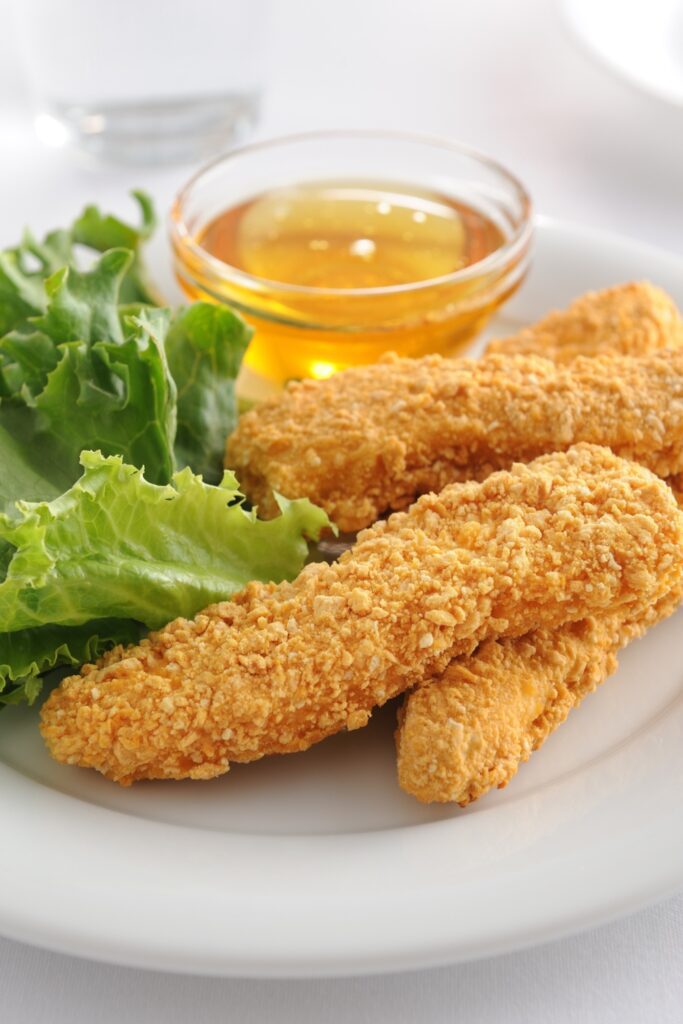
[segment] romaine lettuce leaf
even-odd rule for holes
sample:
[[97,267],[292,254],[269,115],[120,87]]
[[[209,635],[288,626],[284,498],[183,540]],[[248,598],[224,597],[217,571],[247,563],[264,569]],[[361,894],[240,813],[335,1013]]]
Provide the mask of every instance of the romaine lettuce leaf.
[[163,487],[148,482],[139,468],[125,464],[119,456],[104,457],[98,452],[82,453],[83,476],[67,492],[50,502],[18,502],[18,517],[0,516],[0,540],[11,548],[0,587],[0,618],[7,635],[0,637],[0,690],[16,684],[28,670],[30,680],[53,665],[80,660],[89,637],[101,637],[98,620],[109,619],[107,643],[129,640],[130,622],[122,624],[128,634],[117,636],[110,620],[131,620],[153,629],[178,616],[191,616],[207,605],[230,597],[251,580],[278,581],[295,577],[302,567],[308,551],[306,538],[316,539],[329,522],[325,513],[307,500],[279,500],[281,515],[265,522],[243,507],[235,478],[228,472],[218,487],[207,485],[187,468],[174,475],[172,483]]

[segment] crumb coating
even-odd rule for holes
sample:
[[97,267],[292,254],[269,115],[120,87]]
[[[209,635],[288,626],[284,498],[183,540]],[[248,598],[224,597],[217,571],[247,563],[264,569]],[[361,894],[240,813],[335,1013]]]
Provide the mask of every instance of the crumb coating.
[[430,356],[417,360],[390,358],[375,365],[343,371],[323,381],[305,381],[290,385],[281,396],[244,415],[228,443],[228,458],[247,493],[266,515],[275,511],[271,488],[291,498],[306,496],[324,508],[342,531],[353,531],[371,523],[388,510],[406,507],[420,494],[439,490],[457,480],[482,479],[492,471],[582,442],[609,446],[616,453],[642,463],[663,478],[683,471],[683,348],[641,357],[610,355],[578,358],[568,365],[559,365],[535,355],[493,355],[477,361]]
[[401,788],[424,802],[457,802],[463,807],[494,788],[505,786],[520,766],[569,712],[579,699],[616,670],[617,632],[613,626],[592,618],[553,630],[537,630],[519,639],[497,639],[484,642],[472,656],[454,660],[440,678],[410,694],[400,710],[396,739],[398,777]]
[[609,352],[635,356],[646,355],[659,350],[683,346],[683,321],[673,300],[661,289],[646,282],[636,282],[587,293],[579,297],[566,309],[553,312],[535,324],[509,337],[492,340],[486,348],[486,354],[537,354],[565,364],[580,355],[593,356]]
[[680,578],[668,596],[625,622],[619,614],[569,623],[554,630],[538,629],[521,638],[486,640],[472,655],[455,659],[439,678],[408,694],[399,712],[396,744],[399,785],[422,802],[457,802],[463,807],[495,788],[504,788],[522,765],[566,719],[571,710],[617,670],[617,650],[676,609],[682,599]]
[[535,628],[550,628],[609,609],[631,614],[670,589],[683,539],[683,518],[669,489],[644,468],[620,459],[607,449],[582,445],[491,476],[483,483],[469,482],[423,497],[413,508],[374,525],[337,563],[309,565],[292,584],[251,584],[235,599],[208,608],[190,621],[178,619],[133,648],[115,650],[62,683],[43,705],[41,731],[51,753],[58,761],[92,767],[124,784],[143,778],[210,778],[228,770],[230,760],[251,761],[266,754],[299,751],[337,731],[365,726],[373,708],[420,681],[439,675],[455,656],[471,653],[480,641],[499,635],[520,636]]

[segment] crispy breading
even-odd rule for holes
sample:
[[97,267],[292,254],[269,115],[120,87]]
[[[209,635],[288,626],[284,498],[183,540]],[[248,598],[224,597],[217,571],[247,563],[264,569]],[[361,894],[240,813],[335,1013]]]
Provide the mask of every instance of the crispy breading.
[[343,531],[353,531],[376,520],[383,512],[408,506],[418,495],[463,479],[481,479],[494,470],[581,442],[604,444],[620,455],[640,462],[664,478],[683,470],[683,348],[642,357],[611,355],[578,358],[565,367],[534,355],[490,356],[480,360],[447,360],[435,355],[418,360],[392,358],[371,366],[347,370],[323,381],[306,381],[290,385],[282,396],[243,416],[228,445],[229,458],[250,498],[268,513],[272,508],[271,487],[290,498],[305,496],[323,507]]
[[[564,720],[572,708],[615,670],[617,649],[678,606],[681,594],[675,591],[664,604],[636,623],[622,624],[618,617],[568,624],[553,631],[541,630],[522,638],[487,641],[472,656],[455,659],[440,678],[407,696],[400,712],[396,737],[399,780],[403,788],[424,801],[455,801],[464,806],[495,787],[505,786],[520,766]],[[639,355],[683,344],[683,325],[675,305],[663,291],[648,284],[632,284],[582,296],[566,310],[552,313],[541,321],[511,337],[490,342],[486,354],[538,354],[566,364],[581,355],[595,355],[612,352]],[[680,502],[683,491],[679,477],[668,480]]]
[[486,640],[471,656],[455,659],[439,679],[412,692],[400,709],[396,740],[398,779],[402,789],[424,802],[456,802],[463,806],[487,793],[492,787],[504,787],[551,730],[561,723],[574,705],[617,668],[618,631],[611,620],[588,619],[553,630],[537,630],[522,638]]
[[580,355],[590,356],[613,353],[638,356],[661,350],[683,346],[683,321],[673,300],[661,289],[647,282],[638,282],[583,294],[565,309],[552,312],[538,322],[512,336],[490,341],[485,354],[537,354],[565,364]]
[[520,638],[500,638],[482,643],[472,655],[454,659],[441,676],[409,694],[400,709],[396,739],[398,779],[402,789],[425,802],[458,802],[462,807],[484,795],[494,787],[503,788],[525,762],[565,720],[570,711],[617,670],[617,650],[676,609],[681,600],[680,582],[662,601],[625,622],[619,614],[569,623],[554,630],[540,629]]
[[596,446],[582,445],[491,476],[486,482],[457,485],[424,497],[409,511],[373,525],[337,563],[309,565],[294,582],[276,585],[250,584],[236,599],[209,608],[191,621],[177,620],[133,648],[117,651],[62,683],[42,708],[42,733],[50,751],[58,761],[92,767],[123,784],[142,778],[209,778],[227,771],[230,761],[251,761],[266,754],[298,751],[342,729],[364,726],[373,708],[421,680],[440,674],[455,656],[469,653],[481,642],[496,635],[513,636],[608,611],[631,616],[669,591],[678,570],[678,552],[683,542],[683,518],[669,489],[645,469]]

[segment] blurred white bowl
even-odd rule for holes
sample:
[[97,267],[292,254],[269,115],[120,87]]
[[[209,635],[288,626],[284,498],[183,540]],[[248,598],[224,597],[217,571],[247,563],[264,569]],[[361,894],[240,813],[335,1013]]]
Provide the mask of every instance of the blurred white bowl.
[[614,72],[638,88],[658,98],[677,105],[683,105],[683,0],[562,0],[565,16],[574,32],[589,51]]

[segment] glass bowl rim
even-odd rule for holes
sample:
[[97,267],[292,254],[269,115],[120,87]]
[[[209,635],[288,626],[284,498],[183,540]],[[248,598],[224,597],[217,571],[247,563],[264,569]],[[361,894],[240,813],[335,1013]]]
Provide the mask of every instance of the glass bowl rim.
[[[281,135],[241,146],[219,155],[199,168],[175,195],[169,214],[172,244],[177,240],[211,271],[212,277],[240,284],[252,292],[277,289],[279,294],[342,297],[364,297],[408,293],[465,281],[508,264],[529,241],[533,231],[533,204],[529,193],[519,178],[498,161],[475,148],[436,134],[414,133],[386,130],[349,129],[312,131]],[[221,165],[238,159],[243,156],[289,144],[343,139],[381,139],[430,146],[463,155],[492,170],[513,186],[521,203],[520,222],[505,243],[481,260],[445,275],[403,284],[360,288],[330,288],[292,284],[253,275],[215,257],[193,239],[183,216],[183,206],[192,190],[203,177]]]

